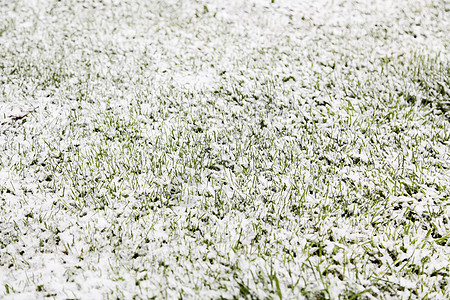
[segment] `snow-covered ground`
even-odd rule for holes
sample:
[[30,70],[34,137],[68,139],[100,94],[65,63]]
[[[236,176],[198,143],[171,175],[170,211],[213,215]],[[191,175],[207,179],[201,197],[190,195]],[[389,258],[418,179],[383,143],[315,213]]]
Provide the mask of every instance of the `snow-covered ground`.
[[356,1],[219,0],[125,1],[0,1],[0,299],[149,299],[279,299],[447,299],[450,295],[450,3],[444,0]]

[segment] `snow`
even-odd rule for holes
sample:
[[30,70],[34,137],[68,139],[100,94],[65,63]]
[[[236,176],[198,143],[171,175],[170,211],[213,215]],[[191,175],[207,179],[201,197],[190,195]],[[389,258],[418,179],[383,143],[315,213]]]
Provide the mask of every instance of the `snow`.
[[[0,7],[0,209],[0,299],[52,298],[58,299],[141,298],[245,298],[278,298],[280,292],[285,299],[350,297],[358,293],[368,298],[448,298],[449,234],[449,112],[436,113],[439,101],[448,101],[448,96],[436,87],[445,84],[449,60],[449,7],[445,1],[260,1],[111,1],[53,2],[37,0],[6,3]],[[424,106],[419,103],[426,100],[437,101]]]

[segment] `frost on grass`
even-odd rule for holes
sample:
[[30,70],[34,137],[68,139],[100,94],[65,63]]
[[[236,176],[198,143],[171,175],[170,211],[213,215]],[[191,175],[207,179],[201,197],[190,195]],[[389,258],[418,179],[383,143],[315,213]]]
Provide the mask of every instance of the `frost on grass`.
[[100,1],[11,1],[0,6],[0,253],[0,296],[8,298],[177,298],[222,298],[391,299],[449,298],[449,146],[449,9],[446,1],[315,1],[306,5],[300,1],[210,1],[205,2],[187,1]]

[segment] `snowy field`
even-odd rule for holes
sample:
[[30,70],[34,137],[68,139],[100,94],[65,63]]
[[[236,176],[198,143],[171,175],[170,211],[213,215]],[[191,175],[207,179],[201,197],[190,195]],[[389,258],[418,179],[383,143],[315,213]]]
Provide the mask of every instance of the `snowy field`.
[[450,2],[445,0],[299,1],[268,0],[86,1],[12,1],[0,0],[0,299],[440,299],[450,298]]

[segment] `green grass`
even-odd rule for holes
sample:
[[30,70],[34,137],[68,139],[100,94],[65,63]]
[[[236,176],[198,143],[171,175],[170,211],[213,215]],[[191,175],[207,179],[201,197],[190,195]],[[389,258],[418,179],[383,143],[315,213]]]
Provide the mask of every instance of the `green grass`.
[[90,298],[311,299],[436,299],[449,297],[450,129],[450,62],[443,1],[430,6],[425,2],[400,1],[380,11],[381,0],[365,5],[346,2],[317,6],[261,1],[253,4],[182,1],[171,3],[125,1],[116,4],[68,1],[40,3],[38,10],[19,1],[0,7],[0,14],[9,16],[0,21],[0,132],[0,296],[12,298],[86,299]]

